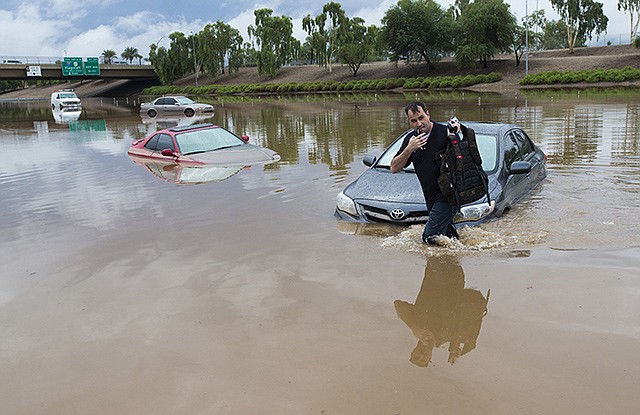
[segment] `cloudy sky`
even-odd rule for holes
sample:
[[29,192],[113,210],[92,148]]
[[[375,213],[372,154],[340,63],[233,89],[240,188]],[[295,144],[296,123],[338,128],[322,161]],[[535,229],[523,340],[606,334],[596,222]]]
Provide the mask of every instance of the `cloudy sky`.
[[[221,20],[238,29],[246,42],[246,27],[254,22],[253,10],[266,7],[271,8],[276,16],[285,15],[293,19],[294,35],[301,40],[306,36],[301,27],[301,19],[308,14],[314,16],[320,13],[322,5],[330,1],[310,2],[295,0],[242,0],[196,1],[192,0],[172,1],[144,0],[86,0],[75,2],[68,0],[0,0],[0,56],[53,56],[98,56],[106,49],[112,49],[119,54],[128,46],[136,47],[143,56],[148,56],[149,44],[159,42],[162,47],[170,45],[166,35],[174,31],[197,32],[208,23]],[[379,2],[366,0],[338,0],[349,17],[359,16],[365,19],[366,23],[379,25],[384,13],[398,0],[383,0]],[[604,5],[605,13],[609,18],[609,28],[607,37],[618,43],[627,41],[629,30],[629,15],[618,11],[615,0],[600,0]],[[557,15],[550,6],[549,0],[528,0],[528,10],[545,9],[547,18],[558,19]],[[525,14],[525,0],[505,0],[511,7],[512,13],[520,20]],[[443,7],[448,7],[454,0],[437,0]]]

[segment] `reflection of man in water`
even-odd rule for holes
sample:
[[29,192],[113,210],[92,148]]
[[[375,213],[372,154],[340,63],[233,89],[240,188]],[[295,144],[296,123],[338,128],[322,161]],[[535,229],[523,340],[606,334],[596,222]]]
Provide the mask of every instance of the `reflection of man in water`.
[[449,342],[449,363],[454,364],[456,359],[474,349],[480,331],[482,320],[487,311],[489,291],[486,298],[477,290],[464,288],[464,272],[457,258],[452,256],[429,257],[425,271],[422,286],[414,304],[399,300],[394,303],[397,314],[412,331],[418,342],[411,354],[410,361],[418,366],[426,367],[431,360],[433,349]]

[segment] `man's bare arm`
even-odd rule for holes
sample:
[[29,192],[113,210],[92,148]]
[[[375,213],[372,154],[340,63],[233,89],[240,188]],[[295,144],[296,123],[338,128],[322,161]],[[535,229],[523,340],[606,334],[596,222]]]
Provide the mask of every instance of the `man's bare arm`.
[[393,173],[396,173],[402,170],[406,165],[408,160],[412,153],[422,146],[426,145],[427,141],[426,134],[423,133],[416,136],[411,137],[407,145],[403,151],[392,159],[390,167],[390,171]]

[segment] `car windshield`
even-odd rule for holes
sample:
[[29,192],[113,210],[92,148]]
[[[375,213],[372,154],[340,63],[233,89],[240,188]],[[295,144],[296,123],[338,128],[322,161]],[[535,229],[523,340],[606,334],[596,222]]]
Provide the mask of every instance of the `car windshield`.
[[177,134],[175,136],[177,144],[182,154],[189,154],[213,151],[223,148],[245,145],[241,139],[223,128],[209,128],[204,130],[189,131]]
[[77,95],[75,93],[71,92],[64,92],[59,94],[60,99],[73,99],[77,98]]
[[180,104],[185,105],[193,104],[196,103],[192,100],[186,97],[175,97],[175,98]]
[[[493,135],[480,133],[476,133],[476,139],[483,163],[482,162],[483,170],[490,172],[496,168],[497,154],[497,137]],[[383,153],[375,167],[390,168],[391,161],[402,145],[402,139],[398,139]],[[412,162],[403,170],[408,171],[415,171]]]

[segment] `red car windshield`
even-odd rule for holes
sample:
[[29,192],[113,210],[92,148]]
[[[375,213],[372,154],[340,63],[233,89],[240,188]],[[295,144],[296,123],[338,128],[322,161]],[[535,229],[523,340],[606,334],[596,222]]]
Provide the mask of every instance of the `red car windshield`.
[[181,153],[184,155],[198,153],[213,151],[225,148],[244,145],[245,143],[239,138],[223,128],[210,128],[202,130],[184,132],[175,135],[176,141]]

